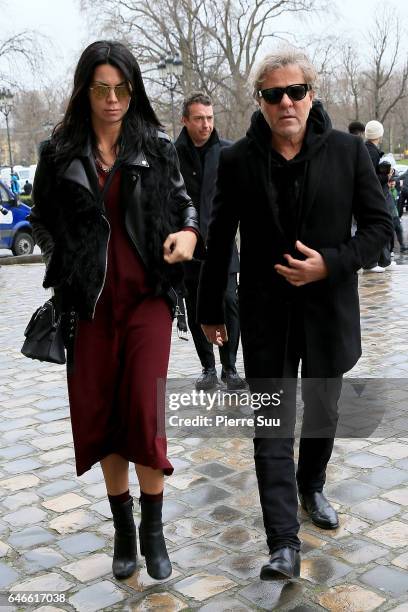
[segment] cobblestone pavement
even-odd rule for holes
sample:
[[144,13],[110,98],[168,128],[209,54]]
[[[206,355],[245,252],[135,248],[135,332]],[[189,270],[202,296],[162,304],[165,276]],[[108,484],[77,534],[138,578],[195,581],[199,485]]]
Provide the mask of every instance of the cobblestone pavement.
[[[144,611],[160,609],[169,612],[192,609],[208,612],[272,609],[297,611],[328,610],[337,612],[381,610],[408,611],[408,433],[402,429],[399,437],[387,435],[378,438],[337,440],[328,472],[327,494],[340,513],[341,526],[331,533],[314,527],[304,514],[300,514],[303,550],[301,579],[294,581],[260,582],[258,570],[267,557],[253,465],[251,440],[245,439],[170,439],[170,454],[176,473],[166,481],[165,533],[174,569],[171,579],[158,583],[149,578],[143,564],[131,579],[119,583],[111,576],[112,525],[101,470],[96,466],[79,479],[75,475],[72,442],[63,367],[31,361],[19,354],[24,326],[35,307],[43,302],[46,294],[41,288],[42,264],[22,266],[5,266],[0,269],[1,318],[0,399],[0,592],[58,592],[60,601],[38,603],[32,607],[43,612],[111,610]],[[408,265],[399,265],[381,275],[365,274],[360,275],[364,355],[353,373],[359,376],[405,378],[408,372]],[[169,375],[196,377],[199,369],[192,342],[182,342],[174,337]],[[5,606],[1,610],[30,609],[28,604]],[[139,491],[132,473],[132,492],[136,497]]]

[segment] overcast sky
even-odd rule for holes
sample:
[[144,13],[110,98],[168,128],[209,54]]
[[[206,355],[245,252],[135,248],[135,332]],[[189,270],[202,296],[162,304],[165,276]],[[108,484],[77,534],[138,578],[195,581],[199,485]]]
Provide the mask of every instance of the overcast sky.
[[[49,38],[53,46],[52,61],[49,69],[51,77],[64,79],[70,73],[78,58],[81,51],[86,45],[94,40],[95,36],[88,32],[86,19],[79,13],[79,2],[75,0],[0,0],[1,22],[2,26],[1,37],[4,38],[6,32],[13,33],[26,29],[35,29]],[[329,32],[333,34],[353,34],[355,38],[366,32],[372,19],[375,8],[384,4],[377,5],[376,0],[339,0],[331,4],[337,6],[338,18],[323,16],[311,23],[301,25],[298,20],[287,22],[283,26],[292,31],[306,29],[317,33],[322,32]],[[404,0],[387,0],[386,5],[397,9],[402,18],[402,24],[406,29],[405,44],[408,40],[408,2]],[[32,75],[25,74],[24,79],[28,85]]]

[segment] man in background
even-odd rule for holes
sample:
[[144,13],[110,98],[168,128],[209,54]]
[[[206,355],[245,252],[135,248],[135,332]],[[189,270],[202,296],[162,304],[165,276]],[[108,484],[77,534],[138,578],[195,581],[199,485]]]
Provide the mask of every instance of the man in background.
[[380,160],[384,153],[380,148],[380,146],[384,132],[383,125],[379,121],[375,120],[371,120],[366,124],[365,131],[366,146],[368,151],[375,170],[376,170]]
[[364,138],[365,134],[365,125],[359,121],[352,121],[348,126],[348,130],[350,134],[358,136],[362,138]]
[[27,179],[23,187],[24,195],[28,195],[27,196],[31,195],[32,190],[32,186],[31,182]]
[[13,171],[11,174],[11,179],[10,188],[12,192],[15,196],[18,196],[20,192],[20,187],[18,177],[18,175]]
[[[380,146],[384,132],[383,124],[376,120],[371,120],[366,124],[365,131],[365,144],[371,159],[375,171],[377,172],[380,160],[383,157],[384,153],[380,148]],[[379,251],[371,261],[367,262],[364,268],[365,272],[382,273],[393,264],[391,256],[390,242]]]
[[[180,162],[180,167],[186,186],[187,191],[198,211],[201,235],[206,239],[216,181],[220,150],[232,143],[220,138],[214,126],[214,114],[211,98],[202,92],[194,92],[184,102],[182,112],[182,122],[184,126],[175,143]],[[246,388],[246,383],[238,374],[235,366],[240,334],[239,323],[237,289],[237,274],[239,270],[239,261],[237,248],[235,243],[230,261],[227,287],[224,302],[225,319],[229,337],[229,342],[219,349],[220,360],[222,365],[221,378],[229,390],[237,390]],[[189,327],[202,368],[202,374],[196,382],[196,390],[206,390],[214,389],[219,383],[217,375],[213,346],[206,338],[196,320],[197,293],[201,264],[197,260],[184,263],[185,281],[187,291],[186,302]]]

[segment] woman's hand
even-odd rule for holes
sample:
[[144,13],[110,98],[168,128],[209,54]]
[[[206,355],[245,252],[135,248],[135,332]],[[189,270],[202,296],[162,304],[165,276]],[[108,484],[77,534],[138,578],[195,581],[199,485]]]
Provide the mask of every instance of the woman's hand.
[[170,234],[166,239],[163,246],[164,259],[167,263],[172,264],[179,262],[191,260],[197,243],[197,237],[196,232],[184,230]]

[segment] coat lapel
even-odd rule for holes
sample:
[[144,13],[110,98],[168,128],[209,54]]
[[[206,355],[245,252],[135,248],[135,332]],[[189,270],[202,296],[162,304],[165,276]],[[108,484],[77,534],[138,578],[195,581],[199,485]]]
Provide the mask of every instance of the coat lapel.
[[141,151],[126,161],[126,165],[131,165],[140,167],[145,168],[149,168],[150,166],[143,151]]
[[90,140],[88,140],[80,154],[70,162],[70,164],[62,171],[61,178],[71,181],[81,186],[89,192],[98,201],[99,189],[99,185],[96,167]]
[[66,169],[62,173],[61,178],[71,181],[80,185],[88,191],[95,197],[94,187],[96,186],[92,186],[90,179],[85,169],[83,162],[80,158],[74,158],[70,163]]
[[206,237],[208,232],[208,227],[211,215],[212,203],[216,188],[217,172],[220,150],[220,144],[217,142],[208,149],[205,156],[205,160],[201,185],[199,209],[200,225],[200,229],[204,237]]

